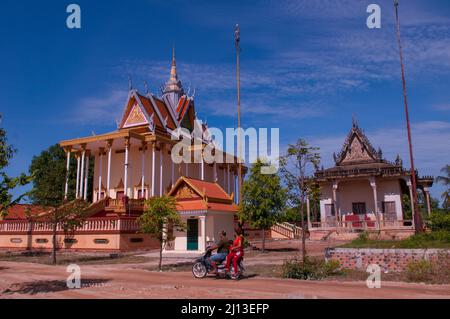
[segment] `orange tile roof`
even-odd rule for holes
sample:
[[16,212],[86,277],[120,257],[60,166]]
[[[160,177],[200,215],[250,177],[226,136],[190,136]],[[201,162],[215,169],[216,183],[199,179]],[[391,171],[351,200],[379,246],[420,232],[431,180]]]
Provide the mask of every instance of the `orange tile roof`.
[[237,213],[237,205],[233,202],[233,198],[226,193],[219,184],[186,177],[182,176],[168,194],[175,197],[177,191],[182,185],[186,185],[199,195],[201,197],[191,198],[181,198],[177,200],[177,211],[206,210],[230,212]]
[[32,216],[35,216],[40,214],[46,211],[45,209],[39,206],[26,204],[18,204],[13,206],[8,209],[7,214],[4,218],[6,220],[26,220],[27,218],[27,213]]
[[151,102],[148,98],[137,93],[138,96],[141,102],[149,116],[152,116],[153,113],[153,120],[156,126],[161,127],[163,127],[163,125],[158,116]]
[[177,106],[176,111],[179,114],[182,107],[183,106],[186,99],[187,98],[183,95],[180,99]]
[[209,182],[191,178],[183,177],[186,181],[194,187],[200,192],[207,197],[210,198],[226,200],[231,200],[231,198],[222,188],[219,184],[213,182]]
[[181,200],[177,201],[177,210],[180,211],[199,210],[206,210],[208,207],[203,199],[198,199],[196,200]]
[[229,204],[220,203],[208,202],[208,210],[219,211],[237,212],[238,208],[238,207],[235,203]]
[[167,109],[168,107],[164,102],[157,98],[154,98],[155,103],[157,106],[161,114],[164,120],[165,119],[167,118],[167,126],[172,130],[176,128],[176,125],[172,118],[172,116],[168,113],[171,112]]

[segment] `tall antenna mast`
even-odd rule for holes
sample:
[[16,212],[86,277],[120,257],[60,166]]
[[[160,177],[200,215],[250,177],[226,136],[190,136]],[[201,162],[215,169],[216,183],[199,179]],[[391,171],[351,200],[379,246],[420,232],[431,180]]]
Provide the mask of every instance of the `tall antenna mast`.
[[419,233],[423,231],[423,224],[418,205],[416,175],[414,163],[413,150],[409,115],[407,93],[406,84],[404,63],[403,58],[403,51],[401,42],[400,31],[400,27],[398,9],[398,0],[394,0],[395,15],[396,19],[397,35],[397,41],[399,49],[401,68],[403,90],[404,102],[405,116],[406,114],[407,129],[409,148],[409,152],[411,169],[410,173],[411,177],[412,197],[413,206],[412,213],[414,221],[415,232]]
[[240,205],[242,198],[242,163],[241,158],[242,158],[241,154],[242,150],[241,143],[241,134],[240,101],[240,44],[240,29],[239,24],[236,24],[235,33],[235,39],[236,53],[237,63],[236,67],[237,73],[236,72],[237,78],[237,101],[238,123],[238,192],[239,190],[238,199]]

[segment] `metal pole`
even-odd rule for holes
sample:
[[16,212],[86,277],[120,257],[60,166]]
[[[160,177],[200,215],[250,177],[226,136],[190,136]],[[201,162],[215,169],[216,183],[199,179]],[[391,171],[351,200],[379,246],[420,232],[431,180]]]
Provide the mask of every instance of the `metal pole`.
[[406,85],[405,72],[403,58],[403,54],[400,33],[400,27],[398,11],[398,0],[394,0],[395,13],[397,29],[397,41],[399,49],[401,68],[403,90],[404,102],[405,116],[406,114],[407,129],[409,148],[409,152],[411,169],[410,173],[411,175],[412,189],[414,208],[413,215],[414,213],[414,220],[415,232],[419,233],[423,231],[423,225],[421,217],[418,208],[417,187],[415,169],[414,165],[413,150],[411,135],[410,121],[409,116],[408,103]]
[[237,61],[237,101],[238,123],[238,190],[239,194],[238,195],[238,200],[241,204],[242,196],[242,174],[241,151],[242,153],[241,144],[241,129],[240,106],[240,45],[239,47],[240,39],[240,28],[238,24],[236,25],[235,36],[236,49]]

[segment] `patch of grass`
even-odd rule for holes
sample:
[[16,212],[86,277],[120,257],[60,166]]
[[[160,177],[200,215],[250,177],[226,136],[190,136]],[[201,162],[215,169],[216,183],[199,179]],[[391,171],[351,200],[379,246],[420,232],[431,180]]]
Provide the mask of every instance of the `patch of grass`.
[[320,280],[328,277],[333,275],[337,275],[341,273],[341,268],[339,262],[334,260],[330,261],[319,260],[310,258],[306,258],[304,262],[296,259],[290,260],[285,261],[282,267],[282,277],[287,278],[299,279],[306,280]]
[[339,246],[345,248],[407,248],[411,249],[418,248],[450,248],[450,231],[433,231],[433,232],[414,235],[406,239],[402,240],[371,240],[367,234],[368,233],[361,233],[359,237],[351,242],[341,246]]
[[437,260],[430,261],[428,260],[421,260],[409,262],[406,269],[405,274],[405,280],[412,282],[420,282],[436,284],[446,284],[450,283],[450,258],[449,254],[442,253]]
[[405,274],[408,281],[415,282],[425,282],[430,281],[434,272],[433,269],[433,265],[430,261],[426,260],[418,260],[420,261],[415,261],[408,263]]

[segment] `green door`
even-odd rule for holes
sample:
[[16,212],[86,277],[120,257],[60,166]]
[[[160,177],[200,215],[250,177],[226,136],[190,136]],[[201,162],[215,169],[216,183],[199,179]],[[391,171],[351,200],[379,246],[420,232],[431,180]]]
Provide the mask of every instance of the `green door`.
[[187,250],[198,250],[198,219],[188,219],[187,222]]

